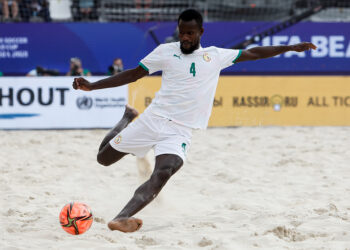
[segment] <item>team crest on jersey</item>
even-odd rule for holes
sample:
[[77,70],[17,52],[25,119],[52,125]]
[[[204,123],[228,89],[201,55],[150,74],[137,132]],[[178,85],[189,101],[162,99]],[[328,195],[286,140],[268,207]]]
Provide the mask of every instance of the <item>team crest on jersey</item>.
[[122,139],[121,135],[118,135],[114,140],[115,143],[118,144],[120,143]]
[[211,58],[207,52],[203,54],[203,58],[206,62],[210,62],[211,60]]

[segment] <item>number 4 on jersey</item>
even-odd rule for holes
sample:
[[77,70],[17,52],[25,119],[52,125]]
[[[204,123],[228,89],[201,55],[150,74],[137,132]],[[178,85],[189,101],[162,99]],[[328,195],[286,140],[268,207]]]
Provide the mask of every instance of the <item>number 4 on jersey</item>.
[[193,62],[191,65],[190,69],[190,73],[194,75],[192,76],[195,77],[196,73],[195,67],[195,63]]

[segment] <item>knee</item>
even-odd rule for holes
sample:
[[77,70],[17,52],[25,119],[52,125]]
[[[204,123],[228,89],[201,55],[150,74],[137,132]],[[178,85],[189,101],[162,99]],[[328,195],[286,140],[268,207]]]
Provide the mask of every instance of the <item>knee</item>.
[[170,178],[177,170],[178,168],[171,166],[165,165],[155,170],[151,176],[151,182],[155,188],[160,189],[163,187]]
[[172,172],[170,168],[163,168],[165,169],[160,169],[155,171],[152,175],[151,177],[157,181],[163,183],[161,182],[165,182],[172,176]]

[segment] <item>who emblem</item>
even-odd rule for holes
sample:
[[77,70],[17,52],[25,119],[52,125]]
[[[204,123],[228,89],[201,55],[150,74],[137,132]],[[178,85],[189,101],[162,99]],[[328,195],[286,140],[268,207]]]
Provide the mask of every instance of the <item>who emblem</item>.
[[84,97],[81,97],[77,98],[76,103],[76,104],[78,108],[83,110],[87,110],[91,108],[93,104],[93,99],[90,97],[82,96]]

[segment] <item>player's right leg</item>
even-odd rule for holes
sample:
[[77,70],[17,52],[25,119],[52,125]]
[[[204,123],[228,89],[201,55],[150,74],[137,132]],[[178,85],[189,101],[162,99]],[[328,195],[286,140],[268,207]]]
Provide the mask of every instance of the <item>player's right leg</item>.
[[108,223],[108,227],[112,230],[118,230],[124,232],[133,232],[138,230],[142,225],[142,220],[137,218],[131,217],[135,214],[142,209],[148,204],[156,197],[172,175],[176,173],[180,169],[183,164],[183,160],[180,156],[173,154],[165,154],[156,156],[156,161],[154,170],[151,176],[148,181],[147,181],[137,188],[132,198],[122,210],[113,220]]
[[101,165],[108,166],[118,161],[128,153],[126,153],[117,151],[117,150],[112,147],[108,142],[112,139],[124,129],[132,120],[138,116],[138,111],[130,106],[126,105],[124,114],[122,118],[114,128],[105,136],[100,145],[99,150],[97,157],[97,160]]

